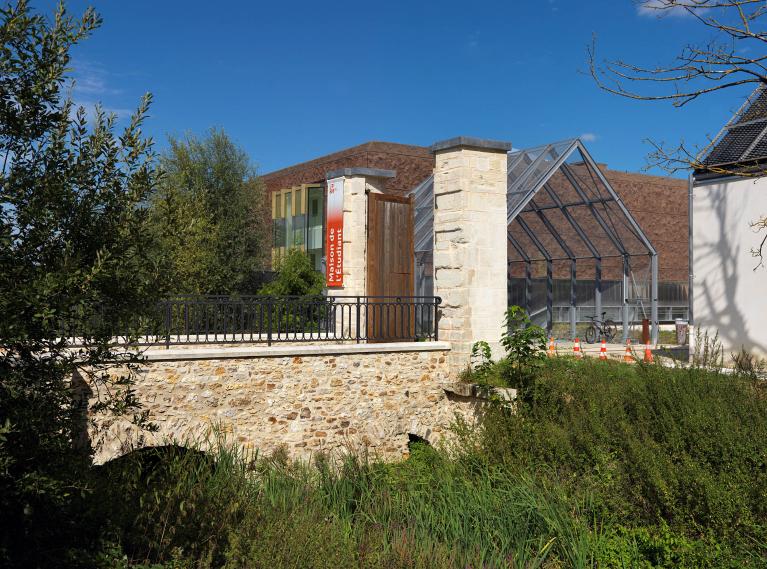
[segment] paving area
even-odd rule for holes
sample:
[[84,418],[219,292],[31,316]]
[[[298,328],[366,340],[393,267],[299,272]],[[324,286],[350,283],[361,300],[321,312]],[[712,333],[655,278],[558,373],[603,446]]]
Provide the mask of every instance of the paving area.
[[[625,356],[626,344],[606,343],[607,356],[609,359],[620,360]],[[555,342],[556,354],[562,356],[574,356],[574,342],[558,340]],[[580,346],[581,351],[585,357],[599,357],[601,347],[600,343],[591,344],[581,341]],[[642,344],[631,342],[631,349],[635,357],[643,358],[645,346]],[[663,345],[662,352],[673,352],[686,347],[676,346],[669,346]],[[653,347],[652,350],[654,356],[659,354],[661,350],[657,347]]]

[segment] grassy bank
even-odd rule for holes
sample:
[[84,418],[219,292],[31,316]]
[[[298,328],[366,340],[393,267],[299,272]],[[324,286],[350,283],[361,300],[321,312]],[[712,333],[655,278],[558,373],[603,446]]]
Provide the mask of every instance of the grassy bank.
[[212,454],[169,450],[158,461],[149,453],[119,460],[99,470],[99,502],[88,510],[89,520],[101,523],[101,549],[92,564],[104,567],[150,566],[153,562],[165,567],[699,567],[762,567],[767,561],[767,407],[762,386],[754,381],[697,371],[560,359],[547,362],[523,393],[514,414],[504,407],[492,407],[482,429],[470,431],[457,426],[458,442],[447,450],[416,446],[408,460],[391,465],[360,456],[317,456],[311,464],[290,462],[285,456],[247,457],[225,444]]
[[[311,465],[292,463],[279,456],[249,464],[227,447],[220,450],[215,464],[195,454],[176,455],[143,484],[135,484],[131,467],[113,471],[110,486],[120,490],[109,497],[118,549],[135,561],[165,562],[168,566],[241,567],[462,567],[535,566],[549,559],[568,559],[567,565],[582,566],[587,562],[589,533],[556,489],[545,489],[529,478],[519,478],[497,467],[472,467],[427,447],[418,447],[409,460],[393,466],[349,456],[342,460],[321,459]],[[107,566],[119,566],[119,556]]]
[[511,472],[524,473],[534,469],[538,477],[558,486],[574,502],[587,501],[600,565],[619,566],[649,563],[667,566],[764,566],[767,547],[767,410],[765,384],[743,378],[720,375],[696,369],[688,370],[587,360],[554,359],[546,362],[532,386],[524,391],[515,417],[496,408],[490,414],[477,444],[478,457]]

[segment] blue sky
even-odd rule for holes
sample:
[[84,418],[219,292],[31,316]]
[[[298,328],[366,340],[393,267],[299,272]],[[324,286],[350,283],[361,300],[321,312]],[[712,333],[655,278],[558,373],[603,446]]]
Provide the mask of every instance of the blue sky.
[[[667,62],[683,44],[710,38],[689,17],[648,17],[630,0],[398,1],[257,1],[96,0],[67,2],[70,11],[77,14],[92,4],[104,19],[103,27],[74,51],[75,99],[89,106],[98,101],[124,119],[146,90],[156,97],[146,129],[163,149],[168,134],[203,133],[210,127],[221,127],[244,148],[262,173],[370,140],[381,140],[424,145],[459,134],[507,140],[520,149],[581,134],[597,160],[617,169],[635,171],[644,168],[649,147],[644,139],[703,144],[718,131],[750,90],[728,92],[676,109],[669,104],[631,101],[600,92],[586,72],[586,47],[596,33],[599,53],[651,65]],[[49,13],[55,2],[33,0],[34,7]]]

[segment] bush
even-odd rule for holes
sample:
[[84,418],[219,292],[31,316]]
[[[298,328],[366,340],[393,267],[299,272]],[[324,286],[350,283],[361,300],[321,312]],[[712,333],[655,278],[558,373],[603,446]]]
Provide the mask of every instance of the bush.
[[501,343],[507,354],[507,364],[504,369],[508,385],[512,387],[525,387],[532,381],[545,358],[546,340],[546,332],[540,327],[532,324],[529,317],[524,309],[518,306],[510,306],[507,310],[504,322],[504,332],[501,339]]
[[463,381],[498,387],[509,387],[522,388],[528,386],[535,378],[538,370],[545,360],[546,334],[542,328],[532,324],[525,310],[518,306],[510,306],[505,315],[501,344],[506,352],[506,357],[496,362],[492,362],[490,346],[486,341],[478,341],[472,345],[471,364],[461,375],[460,379]]
[[503,409],[491,409],[484,426],[482,447],[487,460],[521,474],[533,468],[552,483],[564,485],[572,499],[590,499],[595,518],[629,526],[667,524],[672,531],[688,537],[707,535],[733,543],[759,543],[764,554],[767,535],[767,405],[763,389],[758,383],[699,370],[669,369],[658,366],[632,366],[594,361],[577,361],[550,359],[530,388],[524,392],[513,416]]
[[277,266],[277,277],[272,281],[266,284],[259,290],[259,294],[271,296],[321,296],[325,285],[323,275],[314,269],[310,259],[306,253],[297,249],[291,249],[280,260]]
[[570,566],[583,567],[590,547],[587,526],[574,516],[556,488],[542,488],[531,477],[519,478],[493,467],[459,463],[427,446],[415,445],[410,460],[397,464],[384,464],[354,455],[321,457],[312,464],[291,462],[282,455],[254,460],[221,443],[210,454],[176,449],[154,450],[118,460],[101,469],[100,498],[112,520],[110,538],[100,559],[103,567],[204,567],[251,568],[310,567],[314,568],[403,567],[466,567],[531,566],[548,559],[564,561]]

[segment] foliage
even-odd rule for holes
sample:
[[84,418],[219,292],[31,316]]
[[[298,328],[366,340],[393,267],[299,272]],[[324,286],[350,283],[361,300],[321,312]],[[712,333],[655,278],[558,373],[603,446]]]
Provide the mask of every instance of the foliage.
[[724,359],[723,347],[719,338],[718,330],[713,336],[709,336],[708,330],[702,332],[699,326],[695,328],[695,339],[691,363],[692,367],[712,371],[717,371],[723,369]]
[[629,365],[588,360],[550,359],[530,388],[523,392],[514,415],[501,408],[491,410],[482,430],[482,459],[520,474],[533,469],[553,484],[561,484],[574,501],[588,497],[593,518],[608,526],[659,528],[665,523],[672,534],[691,542],[701,538],[767,556],[767,458],[763,441],[767,433],[767,403],[763,384],[696,369],[670,369],[655,365]]
[[757,379],[767,371],[767,362],[759,358],[742,347],[739,352],[731,354],[733,365],[735,372],[748,378],[753,379]]
[[507,311],[504,322],[504,331],[501,339],[501,343],[507,354],[507,370],[509,386],[520,387],[528,385],[534,377],[537,370],[545,359],[546,339],[546,333],[544,329],[531,323],[529,317],[524,309],[518,306],[510,306]]
[[499,469],[459,463],[426,446],[416,445],[409,460],[392,466],[357,455],[319,455],[313,464],[289,461],[281,451],[270,457],[245,456],[235,447],[219,439],[208,456],[197,452],[166,452],[162,462],[147,466],[147,457],[124,457],[119,464],[107,465],[100,474],[103,501],[116,516],[112,530],[129,562],[174,564],[179,551],[188,567],[328,567],[463,567],[534,566],[555,559],[574,567],[585,567],[589,542],[587,526],[571,515],[556,489],[541,488],[532,479],[513,477]]
[[150,227],[168,264],[167,275],[173,294],[205,294],[254,293],[258,282],[258,273],[265,267],[266,255],[270,252],[265,190],[247,156],[222,130],[211,129],[204,138],[188,135],[181,139],[170,137],[169,148],[160,158],[161,179],[150,200]]
[[518,306],[510,306],[506,312],[501,340],[501,344],[507,356],[496,362],[492,362],[490,347],[486,341],[478,341],[472,345],[471,364],[461,373],[460,380],[487,386],[520,388],[528,385],[534,380],[538,370],[546,359],[546,331],[540,327],[532,324],[525,310]]
[[325,283],[322,274],[315,270],[308,255],[299,249],[290,249],[280,260],[277,266],[277,275],[275,279],[261,287],[258,294],[278,297],[283,296],[321,296]]
[[481,382],[489,374],[493,367],[493,363],[490,345],[485,341],[481,340],[472,344],[470,373],[476,381]]
[[[77,498],[88,489],[82,478],[90,458],[82,407],[89,397],[96,398],[96,410],[132,415],[138,424],[146,421],[129,386],[139,357],[108,345],[115,333],[131,335],[130,323],[138,323],[159,291],[156,283],[157,261],[146,253],[152,248],[144,229],[146,213],[142,206],[154,186],[151,141],[142,137],[141,127],[151,99],[147,94],[121,134],[115,134],[116,117],[97,107],[92,125],[87,124],[86,111],[62,95],[71,49],[101,24],[97,15],[90,9],[79,19],[72,18],[61,5],[52,20],[32,12],[23,0],[0,9],[0,161],[0,374],[0,566],[76,566],[65,552],[76,534],[83,544],[93,536],[80,534],[77,525]],[[71,329],[79,331],[83,345],[74,351],[62,335]],[[119,358],[124,364],[118,378],[110,376],[111,363]]]

